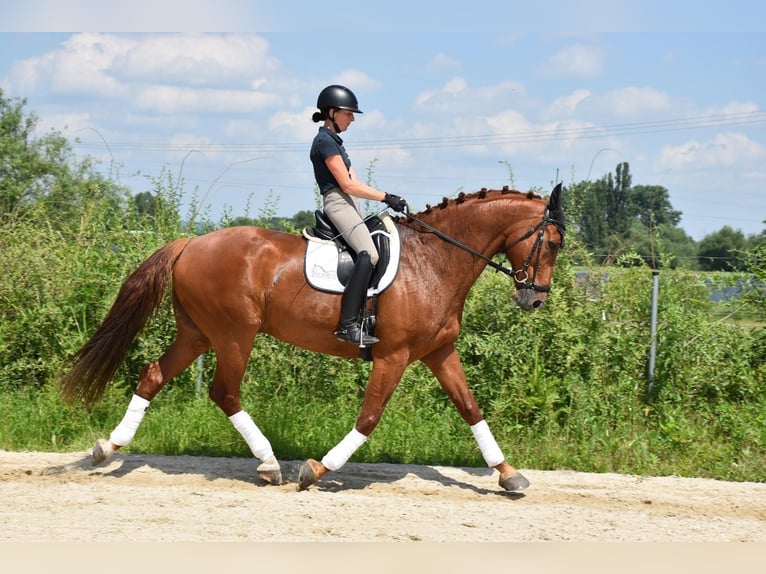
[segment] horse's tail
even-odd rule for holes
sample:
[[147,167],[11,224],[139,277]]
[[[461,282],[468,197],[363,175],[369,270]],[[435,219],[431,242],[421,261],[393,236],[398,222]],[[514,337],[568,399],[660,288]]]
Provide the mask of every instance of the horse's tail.
[[174,264],[190,240],[189,238],[182,238],[167,244],[148,257],[124,282],[110,310],[92,337],[75,353],[70,357],[65,366],[68,370],[60,379],[62,397],[70,403],[80,399],[90,406],[100,399],[108,383],[114,376],[118,368],[125,358],[134,340],[162,301],[171,277]]

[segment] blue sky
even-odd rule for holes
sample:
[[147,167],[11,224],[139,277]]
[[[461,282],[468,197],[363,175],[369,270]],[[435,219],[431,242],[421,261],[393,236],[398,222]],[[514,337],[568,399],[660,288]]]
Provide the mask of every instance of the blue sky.
[[369,171],[379,189],[404,196],[416,210],[462,191],[511,185],[548,191],[557,178],[566,184],[601,177],[621,162],[629,162],[634,184],[666,186],[674,208],[683,212],[681,226],[696,240],[727,225],[749,234],[763,231],[766,207],[766,8],[735,0],[724,3],[662,2],[548,2],[538,9],[512,2],[438,3],[355,3],[348,9],[327,9],[315,2],[246,2],[237,0],[170,2],[72,2],[65,11],[52,0],[30,0],[0,4],[0,86],[7,96],[25,97],[42,130],[57,129],[72,140],[77,153],[98,158],[103,169],[136,192],[148,190],[163,168],[184,178],[184,202],[201,201],[215,219],[225,209],[235,216],[273,206],[284,216],[317,206],[307,148],[318,126],[310,121],[318,91],[329,83],[343,83],[356,92],[363,112],[343,136],[354,165],[363,178]]

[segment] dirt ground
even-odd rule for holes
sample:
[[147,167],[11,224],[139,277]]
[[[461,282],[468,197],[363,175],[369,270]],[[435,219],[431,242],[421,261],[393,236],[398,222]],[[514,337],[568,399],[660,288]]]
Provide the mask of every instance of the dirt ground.
[[521,494],[504,493],[497,485],[497,474],[489,469],[350,463],[305,491],[297,492],[296,481],[300,461],[283,462],[284,485],[267,485],[256,476],[254,459],[155,456],[117,453],[106,465],[94,468],[87,453],[0,452],[0,542],[196,542],[328,542],[381,542],[404,541],[447,542],[766,542],[766,484],[665,477],[643,477],[563,471],[522,470],[532,486]]

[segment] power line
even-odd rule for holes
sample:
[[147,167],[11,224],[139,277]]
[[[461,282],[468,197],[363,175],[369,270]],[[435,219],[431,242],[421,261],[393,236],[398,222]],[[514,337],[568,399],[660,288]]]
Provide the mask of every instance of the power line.
[[[585,139],[624,135],[632,135],[759,124],[766,123],[766,112],[757,111],[725,114],[716,114],[680,119],[658,120],[584,127],[540,129],[525,131],[478,135],[368,140],[355,140],[354,149],[419,149],[510,144],[537,143],[566,139]],[[262,144],[256,143],[204,143],[182,144],[155,142],[111,142],[109,148],[114,149],[141,151],[187,151],[192,147],[202,152],[253,153],[294,152],[305,151],[306,141],[297,142],[271,143]],[[102,148],[104,143],[78,142],[79,147],[90,148]]]

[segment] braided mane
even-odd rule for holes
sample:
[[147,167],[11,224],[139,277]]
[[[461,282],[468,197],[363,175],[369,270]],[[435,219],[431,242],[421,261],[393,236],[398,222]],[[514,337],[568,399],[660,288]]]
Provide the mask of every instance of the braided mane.
[[[532,191],[524,192],[512,189],[504,185],[502,189],[492,189],[482,188],[478,191],[470,193],[461,192],[454,198],[450,198],[444,197],[441,202],[434,206],[426,203],[426,208],[422,211],[414,214],[415,216],[426,215],[438,210],[445,210],[455,205],[459,205],[471,200],[481,200],[499,195],[516,195],[530,199],[544,199]],[[402,216],[396,216],[393,221],[406,225],[410,225],[413,223],[409,218]]]

